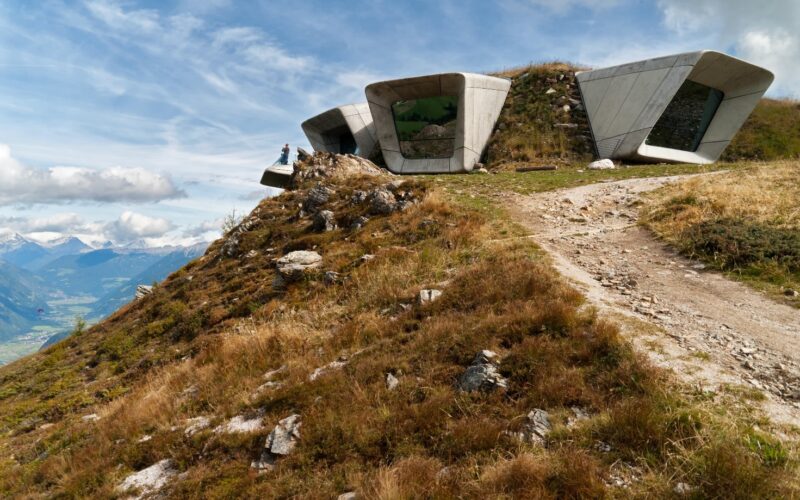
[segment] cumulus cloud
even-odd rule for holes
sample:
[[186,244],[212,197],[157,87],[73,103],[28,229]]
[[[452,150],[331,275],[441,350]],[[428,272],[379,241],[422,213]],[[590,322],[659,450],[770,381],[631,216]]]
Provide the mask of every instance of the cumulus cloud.
[[183,234],[187,237],[199,237],[204,235],[207,233],[214,233],[219,234],[223,225],[223,218],[204,221],[197,225],[186,229]]
[[769,2],[755,2],[748,0],[659,0],[658,4],[663,14],[666,27],[680,36],[692,36],[720,47],[734,47],[736,55],[772,70],[776,75],[775,91],[795,96],[800,95],[800,42],[800,3],[796,0],[773,0]]
[[85,226],[85,220],[77,214],[73,213],[58,213],[49,216],[33,218],[28,220],[26,225],[25,230],[29,232],[57,232],[64,233],[79,230]]
[[14,159],[8,146],[0,144],[0,205],[63,203],[77,201],[116,202],[156,202],[161,200],[187,196],[182,190],[178,189],[169,177],[140,168],[113,167],[100,170],[75,167],[55,167],[47,169],[39,169],[26,166]]
[[82,231],[86,229],[87,225],[86,221],[79,215],[75,213],[55,213],[55,214],[39,217],[6,217],[0,216],[0,230],[23,233],[40,232],[51,232],[66,233]]
[[170,221],[163,218],[151,217],[130,211],[124,211],[117,220],[107,223],[104,228],[105,234],[116,242],[126,242],[136,240],[142,238],[155,238],[163,236],[167,233],[175,228],[174,224]]

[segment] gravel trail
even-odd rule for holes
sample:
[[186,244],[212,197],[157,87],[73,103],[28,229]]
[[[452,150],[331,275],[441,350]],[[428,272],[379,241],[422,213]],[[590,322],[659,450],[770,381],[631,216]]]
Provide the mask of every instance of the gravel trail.
[[[677,176],[602,183],[511,198],[511,208],[541,246],[552,256],[559,271],[573,281],[601,311],[630,319],[626,332],[640,347],[644,347],[657,364],[671,368],[685,380],[714,392],[721,384],[742,384],[763,391],[768,398],[764,405],[773,420],[800,425],[800,311],[771,300],[766,296],[680,255],[637,224],[638,204],[641,194],[687,176]],[[656,325],[649,334],[641,333],[643,323]]]

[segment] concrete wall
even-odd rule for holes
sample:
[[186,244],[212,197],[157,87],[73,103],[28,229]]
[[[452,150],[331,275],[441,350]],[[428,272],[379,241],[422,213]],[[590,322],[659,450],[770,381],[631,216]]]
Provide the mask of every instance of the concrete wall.
[[304,132],[315,151],[335,153],[341,153],[337,133],[333,133],[347,128],[358,146],[359,155],[366,158],[370,156],[377,145],[377,136],[371,112],[367,103],[340,106],[326,111],[303,122],[301,126]]
[[[388,170],[398,174],[470,172],[479,160],[491,134],[504,104],[511,84],[509,80],[484,75],[464,73],[449,73],[373,83],[366,87],[366,94],[370,109],[375,122],[379,142]],[[400,100],[417,99],[437,96],[458,96],[458,110],[454,153],[450,158],[418,159],[405,158],[402,154],[392,112],[392,104]]]
[[[607,158],[651,162],[680,162],[701,164],[712,163],[717,160],[773,81],[773,73],[733,57],[715,51],[698,51],[632,63],[614,67],[579,73],[577,78],[590,123],[599,158]],[[647,145],[645,141],[660,117],[686,79],[723,91],[724,97],[697,150],[693,152]]]

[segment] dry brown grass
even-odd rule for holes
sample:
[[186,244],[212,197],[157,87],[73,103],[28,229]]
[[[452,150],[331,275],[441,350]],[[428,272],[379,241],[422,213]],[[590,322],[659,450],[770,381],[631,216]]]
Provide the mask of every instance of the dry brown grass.
[[[147,302],[131,307],[98,330],[111,336],[150,331],[148,349],[163,348],[176,354],[168,361],[124,372],[116,379],[98,379],[98,386],[113,387],[125,378],[127,392],[65,414],[48,429],[18,430],[0,441],[15,457],[0,466],[0,493],[6,496],[109,497],[123,476],[169,457],[184,474],[168,491],[174,498],[330,498],[354,489],[369,498],[442,498],[465,497],[536,498],[598,498],[621,492],[609,489],[604,480],[617,460],[641,467],[646,479],[638,493],[670,490],[671,478],[679,474],[713,497],[723,492],[725,468],[747,464],[747,473],[734,476],[737,488],[759,487],[759,492],[780,492],[783,469],[736,440],[724,453],[714,451],[715,416],[703,414],[703,427],[691,426],[692,403],[677,397],[668,379],[631,350],[613,324],[598,320],[577,292],[561,280],[529,241],[499,239],[497,221],[433,194],[401,214],[373,218],[365,229],[314,235],[305,230],[305,221],[291,221],[279,206],[297,201],[297,192],[261,204],[262,225],[243,236],[243,249],[319,247],[327,267],[348,278],[340,285],[326,286],[318,274],[240,310],[240,305],[272,280],[268,260],[208,259],[178,274]],[[208,429],[190,437],[184,434],[184,419],[209,415],[213,426],[237,414],[251,415],[260,409],[268,426],[294,412],[303,416],[299,447],[266,476],[255,476],[248,466],[259,454],[269,429],[248,435],[215,434]],[[174,313],[177,297],[192,308],[209,299],[208,306],[238,312],[203,328],[190,341],[177,340],[166,326],[159,336],[146,326],[163,321],[162,313]],[[502,354],[501,371],[510,383],[507,392],[462,394],[454,383],[479,350],[489,348]],[[556,429],[544,448],[520,443],[509,436],[533,407],[549,410]],[[95,357],[100,333],[90,332],[73,346],[72,360]],[[594,418],[570,430],[564,426],[572,405],[588,409]],[[424,306],[415,303],[416,292],[431,285],[445,289],[441,299]],[[288,368],[275,378],[285,385],[256,394],[264,373],[284,365]],[[348,365],[309,382],[310,372],[346,354]],[[335,212],[346,213],[351,187],[338,185]],[[103,418],[97,423],[79,422],[78,415],[96,410]],[[614,452],[604,455],[593,446],[598,439],[613,444]],[[384,383],[387,372],[399,377],[400,386],[391,392]],[[55,366],[57,349],[35,359]],[[363,252],[377,255],[372,261],[356,264]],[[189,282],[179,279],[188,272],[195,277]],[[103,355],[95,369],[109,363]],[[411,184],[422,195],[428,188]]]
[[[687,226],[711,219],[738,218],[778,227],[800,228],[800,161],[781,161],[762,164],[753,164],[748,168],[738,169],[734,172],[702,176],[688,179],[656,191],[648,198],[648,206],[644,213],[651,226],[660,234],[666,237],[681,233]],[[686,201],[684,209],[675,214],[663,213],[682,200]]]
[[730,172],[688,179],[650,194],[643,211],[642,221],[661,237],[690,256],[699,258],[718,268],[772,293],[776,297],[800,305],[800,300],[784,297],[783,290],[800,288],[800,184],[796,181],[800,173],[800,163],[795,160],[756,164]]

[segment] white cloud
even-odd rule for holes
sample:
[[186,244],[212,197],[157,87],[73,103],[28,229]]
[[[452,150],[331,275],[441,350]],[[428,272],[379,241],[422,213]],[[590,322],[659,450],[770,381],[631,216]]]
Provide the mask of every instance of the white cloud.
[[363,70],[356,70],[352,71],[343,71],[337,74],[336,75],[336,83],[342,87],[355,90],[359,92],[363,93],[365,87],[370,83],[380,81],[386,79],[385,77],[374,72]]
[[286,71],[295,72],[306,70],[312,65],[313,61],[308,57],[291,55],[282,48],[268,41],[264,33],[260,29],[249,27],[222,28],[212,34],[212,46],[219,50],[227,50],[243,57],[247,62],[269,68]]
[[87,227],[86,222],[79,214],[73,213],[55,213],[55,214],[39,217],[18,217],[0,216],[0,231],[25,233],[40,232],[49,232],[66,233],[82,231]]
[[113,167],[100,170],[76,167],[54,167],[47,169],[37,169],[23,165],[11,156],[10,146],[0,144],[0,205],[18,204],[59,203],[78,201],[113,202],[152,202],[185,196],[184,192],[177,188],[169,177],[140,168]]
[[132,30],[146,32],[153,32],[159,28],[159,16],[157,12],[152,10],[135,10],[125,11],[119,3],[113,1],[97,0],[93,0],[85,2],[86,9],[95,17],[110,26],[119,29]]
[[33,218],[28,221],[25,228],[26,232],[55,232],[64,233],[78,230],[85,225],[85,220],[76,213],[58,213],[49,216]]
[[800,95],[800,12],[800,3],[796,0],[772,0],[768,2],[756,2],[749,0],[659,0],[658,5],[663,13],[665,26],[680,37],[692,37],[718,47],[733,47],[737,55],[744,59],[767,68],[776,74],[775,92],[796,96]]
[[109,223],[105,225],[105,234],[110,238],[118,242],[126,242],[143,238],[154,238],[161,237],[176,227],[171,221],[163,218],[151,217],[130,211],[124,211],[117,220]]
[[217,237],[221,233],[221,229],[223,225],[223,218],[212,220],[206,220],[195,226],[188,228],[183,232],[184,236],[191,237],[197,237],[205,235],[208,233],[214,233]]

